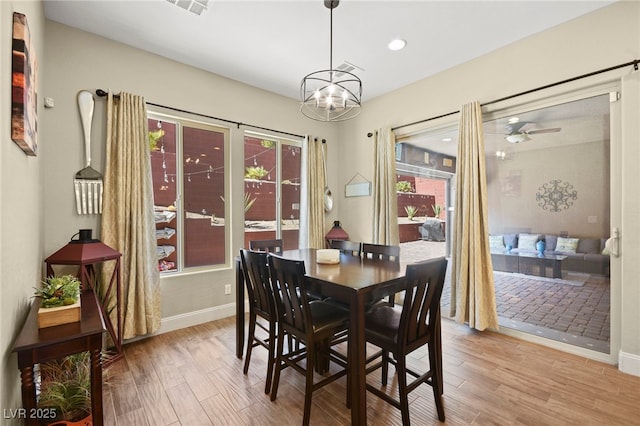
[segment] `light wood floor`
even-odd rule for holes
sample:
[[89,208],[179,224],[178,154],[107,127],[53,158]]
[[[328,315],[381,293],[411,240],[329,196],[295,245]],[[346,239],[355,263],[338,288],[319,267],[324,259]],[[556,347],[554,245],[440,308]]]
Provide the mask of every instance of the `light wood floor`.
[[[248,376],[242,374],[243,361],[235,358],[235,323],[233,317],[161,335],[125,345],[125,357],[107,369],[104,395],[105,425],[181,425],[185,426],[216,425],[299,425],[302,419],[304,380],[300,374],[289,368],[283,372],[277,400],[272,403],[264,392],[264,377],[266,373],[266,352],[262,347],[255,348]],[[615,367],[494,333],[471,331],[468,327],[443,319],[444,396],[446,425],[640,425],[640,378],[620,373]],[[312,425],[350,425],[350,413],[344,404],[346,379],[342,379],[314,393],[311,420]],[[431,387],[423,385],[409,395],[412,425],[438,424]],[[401,425],[399,411],[368,393],[368,422],[372,425]],[[419,349],[420,357],[414,357],[410,363],[414,368],[426,367],[426,353]],[[369,383],[379,383],[379,372],[367,377]],[[393,391],[397,382],[390,379],[388,390]]]

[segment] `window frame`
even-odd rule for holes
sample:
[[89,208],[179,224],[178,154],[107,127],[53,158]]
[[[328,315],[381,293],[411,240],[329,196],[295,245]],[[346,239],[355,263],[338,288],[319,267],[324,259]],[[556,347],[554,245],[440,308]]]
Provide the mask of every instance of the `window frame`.
[[[172,276],[228,269],[231,263],[231,233],[232,227],[230,193],[231,195],[231,128],[216,123],[194,119],[175,114],[169,114],[147,109],[147,119],[160,120],[176,124],[176,198],[175,202],[177,223],[176,230],[178,234],[176,252],[177,250],[177,262],[176,269],[160,272],[161,276]],[[185,182],[184,171],[184,145],[183,130],[184,126],[192,128],[222,133],[224,137],[223,149],[224,185],[223,191],[224,195],[224,259],[222,263],[189,267],[185,266],[186,237],[185,232],[186,213],[184,209],[184,186]]]
[[[243,162],[246,160],[244,150],[247,137],[258,138],[276,142],[276,156],[275,160],[276,168],[275,192],[276,222],[276,234],[275,238],[283,238],[282,219],[283,221],[282,210],[282,149],[285,145],[299,148],[300,152],[300,179],[302,182],[302,160],[302,151],[304,139],[296,139],[279,136],[272,134],[258,132],[246,129],[243,133]],[[246,235],[246,219],[243,218],[243,240]],[[298,216],[298,234],[300,231],[300,219]],[[299,246],[299,236],[297,241],[295,246]],[[301,186],[298,191],[302,191]]]

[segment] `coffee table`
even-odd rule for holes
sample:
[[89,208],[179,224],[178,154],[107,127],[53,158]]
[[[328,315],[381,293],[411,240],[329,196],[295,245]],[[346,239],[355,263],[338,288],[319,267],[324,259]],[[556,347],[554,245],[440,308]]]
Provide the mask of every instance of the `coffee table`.
[[494,271],[499,271],[517,273],[547,277],[547,268],[551,269],[551,278],[562,278],[562,261],[568,257],[564,255],[557,255],[532,253],[496,252],[492,252],[491,254]]

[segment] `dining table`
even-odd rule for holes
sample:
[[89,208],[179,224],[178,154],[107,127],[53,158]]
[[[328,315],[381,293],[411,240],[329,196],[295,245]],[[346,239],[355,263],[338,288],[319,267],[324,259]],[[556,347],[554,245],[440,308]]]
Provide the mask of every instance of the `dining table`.
[[[306,275],[310,278],[308,291],[326,297],[330,297],[348,306],[350,311],[349,341],[348,341],[350,356],[348,363],[348,372],[350,376],[351,420],[352,425],[367,425],[366,406],[366,352],[365,329],[365,307],[367,303],[404,290],[405,282],[406,263],[368,258],[341,253],[339,262],[334,264],[319,263],[316,257],[317,249],[299,249],[287,251],[277,254],[288,259],[303,260],[305,264]],[[244,278],[241,268],[241,263],[236,259],[236,337],[236,357],[242,358],[244,345],[245,313],[244,292]],[[441,368],[436,368],[437,374],[441,374]],[[439,343],[440,333],[436,335]]]

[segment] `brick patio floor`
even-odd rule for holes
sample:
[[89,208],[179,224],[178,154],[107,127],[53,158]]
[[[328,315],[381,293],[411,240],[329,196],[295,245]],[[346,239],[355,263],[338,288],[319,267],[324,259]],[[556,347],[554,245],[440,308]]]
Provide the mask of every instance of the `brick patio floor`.
[[[605,353],[609,353],[610,305],[609,278],[591,275],[582,285],[572,285],[560,280],[544,279],[519,274],[495,273],[496,299],[500,326],[514,329]],[[401,260],[406,261],[415,261],[444,255],[445,247],[443,243],[420,241],[401,244]],[[443,315],[449,316],[450,304],[450,271],[448,271],[441,303]]]

